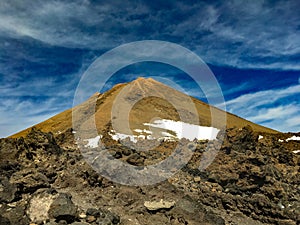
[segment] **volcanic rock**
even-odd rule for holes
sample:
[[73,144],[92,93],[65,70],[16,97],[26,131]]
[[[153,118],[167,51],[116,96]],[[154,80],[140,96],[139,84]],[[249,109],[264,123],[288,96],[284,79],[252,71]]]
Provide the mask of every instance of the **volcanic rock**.
[[50,206],[48,213],[50,218],[53,218],[57,220],[57,221],[64,220],[68,222],[69,223],[74,221],[77,217],[78,216],[77,207],[72,201],[71,198],[72,198],[71,195],[64,193],[60,193],[54,200]]
[[17,190],[17,188],[15,184],[11,184],[7,178],[5,177],[0,177],[0,202],[3,202],[8,203],[14,200],[15,198],[15,194]]

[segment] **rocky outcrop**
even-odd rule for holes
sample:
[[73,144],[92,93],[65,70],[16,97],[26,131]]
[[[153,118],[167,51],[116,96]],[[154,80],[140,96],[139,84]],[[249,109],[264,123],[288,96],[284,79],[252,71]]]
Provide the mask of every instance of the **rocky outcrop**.
[[[44,133],[34,129],[25,138],[13,139],[0,139],[0,224],[46,224],[50,225],[63,224],[73,224],[77,225],[90,224],[197,224],[248,224],[252,225],[273,224],[298,224],[300,220],[300,177],[299,173],[300,163],[300,155],[292,152],[300,148],[300,142],[280,142],[279,139],[284,140],[293,134],[269,134],[255,133],[249,126],[242,129],[228,129],[225,133],[226,137],[219,152],[211,165],[204,171],[198,170],[204,153],[219,146],[220,141],[196,141],[192,143],[186,140],[180,144],[180,148],[185,148],[194,151],[192,159],[184,167],[168,180],[153,186],[135,187],[123,186],[110,181],[95,172],[86,162],[74,143],[72,129],[63,134],[59,134],[58,140],[50,133]],[[112,157],[139,168],[156,163],[170,156],[177,142],[161,142],[151,151],[138,151],[105,137],[104,141]]]
[[59,222],[60,221],[62,220],[68,222],[66,223],[71,223],[75,221],[75,219],[79,216],[76,214],[78,214],[76,205],[71,201],[72,196],[68,194],[64,193],[60,193],[53,201],[52,204],[51,204],[48,212],[50,219],[54,219]]

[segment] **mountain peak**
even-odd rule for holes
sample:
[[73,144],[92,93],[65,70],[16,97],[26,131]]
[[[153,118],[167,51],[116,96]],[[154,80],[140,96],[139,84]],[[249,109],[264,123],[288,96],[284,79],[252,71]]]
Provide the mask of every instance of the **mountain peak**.
[[[135,104],[129,113],[130,126],[134,129],[145,129],[141,124],[149,123],[155,118],[167,119],[175,121],[198,121],[201,126],[213,126],[217,128],[223,128],[223,124],[219,124],[219,120],[216,118],[216,124],[212,124],[212,107],[216,116],[226,116],[227,120],[226,125],[228,129],[234,127],[241,128],[249,124],[255,131],[271,133],[276,133],[276,131],[270,129],[253,123],[231,114],[215,108],[199,100],[187,95],[152,78],[139,77],[128,83],[118,84],[103,94],[96,93],[88,100],[72,109],[67,110],[35,126],[39,129],[45,132],[52,132],[56,134],[72,128],[72,111],[82,112],[81,120],[86,127],[90,127],[92,122],[95,122],[98,132],[102,131],[108,123],[112,121],[112,111],[114,106],[116,106],[121,115],[124,111],[123,106],[130,103]],[[25,136],[29,132],[30,128],[13,135],[13,137]],[[96,108],[90,103],[97,99]],[[189,122],[193,125],[197,123]],[[119,101],[115,100],[119,97]],[[120,115],[118,119],[122,117]]]
[[138,78],[132,81],[131,83],[137,83],[148,84],[152,84],[163,85],[162,83],[150,77],[151,78],[139,77]]
[[137,80],[135,81],[146,81],[153,80],[155,79],[143,77],[139,77],[135,79]]

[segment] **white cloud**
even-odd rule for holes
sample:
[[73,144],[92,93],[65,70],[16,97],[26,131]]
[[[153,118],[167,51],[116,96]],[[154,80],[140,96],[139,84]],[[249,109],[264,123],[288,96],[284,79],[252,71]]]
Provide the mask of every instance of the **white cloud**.
[[63,82],[59,79],[52,79],[49,77],[39,77],[31,78],[22,82],[17,85],[6,85],[0,88],[0,128],[0,137],[5,137],[41,122],[67,109],[72,107],[72,102],[75,89],[80,73],[79,71],[78,74],[74,74],[68,75],[73,78],[67,82]]
[[[257,93],[245,94],[234,99],[230,100],[226,102],[226,106],[228,111],[249,120],[274,129],[285,132],[299,132],[300,128],[299,114],[300,112],[300,102],[294,100],[294,101],[288,100],[294,98],[295,100],[295,96],[299,96],[300,92],[300,85],[295,85],[284,89],[277,89],[255,92]],[[279,102],[281,104],[275,104]]]
[[124,2],[124,5],[119,6],[119,3],[107,3],[103,2],[100,4],[78,1],[44,1],[38,0],[33,2],[24,1],[18,2],[8,2],[0,4],[0,32],[15,36],[28,36],[48,44],[74,48],[89,48],[93,49],[104,48],[112,48],[118,43],[122,43],[123,38],[127,35],[115,35],[112,30],[116,29],[127,28],[138,24],[139,20],[128,20],[124,17],[140,13],[145,12],[145,7],[135,5],[129,2]]
[[45,120],[61,111],[61,107],[64,107],[63,103],[59,103],[59,101],[55,98],[51,98],[44,101],[39,102],[35,102],[29,99],[27,100],[23,100],[16,98],[2,99],[1,98],[0,119],[0,125],[3,129],[0,129],[0,137],[4,137],[8,136],[33,125]]
[[[186,36],[195,39],[195,35],[199,32],[198,42],[194,47],[196,51],[205,61],[213,64],[226,65],[241,68],[257,68],[287,70],[300,70],[299,63],[295,60],[289,60],[288,57],[300,53],[300,32],[299,27],[300,15],[293,9],[297,8],[297,2],[290,1],[286,2],[278,2],[271,5],[257,1],[248,2],[234,1],[227,1],[218,6],[201,6],[193,10],[198,11],[188,19],[181,22],[174,30],[174,34],[178,35],[192,32],[193,35]],[[192,46],[195,40],[188,40],[191,44],[188,46]]]
[[[0,2],[0,31],[4,34],[19,36],[25,35],[49,44],[75,48],[108,49],[127,42],[145,39],[154,39],[165,40],[165,36],[176,39],[178,43],[193,49],[207,62],[214,64],[225,65],[242,68],[263,68],[267,69],[296,70],[300,69],[299,63],[294,60],[288,60],[288,58],[300,52],[300,34],[299,25],[300,17],[297,11],[298,5],[297,1],[275,2],[269,5],[260,1],[245,2],[237,1],[226,1],[221,4],[207,3],[199,3],[192,5],[186,5],[182,3],[174,3],[177,7],[176,12],[172,9],[153,10],[145,4],[137,4],[127,1],[122,1],[122,3],[110,2],[98,4],[87,1],[39,1]],[[176,23],[178,13],[183,17]]]
[[284,89],[277,89],[261,91],[254,93],[247,94],[243,95],[231,100],[227,101],[226,104],[229,109],[236,110],[242,109],[244,107],[249,109],[250,108],[257,108],[258,106],[270,104],[280,99],[290,96],[298,94],[300,94],[300,85],[295,85]]
[[253,116],[248,117],[248,119],[252,121],[257,121],[255,122],[260,123],[269,120],[274,120],[274,118],[279,119],[287,119],[287,116],[296,114],[299,110],[299,106],[295,104],[289,104],[291,105],[277,106],[279,107],[264,108],[260,110],[257,110],[257,114]]

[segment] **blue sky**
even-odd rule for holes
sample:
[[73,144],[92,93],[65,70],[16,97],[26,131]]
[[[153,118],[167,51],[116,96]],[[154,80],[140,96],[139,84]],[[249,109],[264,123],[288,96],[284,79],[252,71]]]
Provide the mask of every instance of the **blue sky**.
[[[189,1],[94,1],[84,0],[80,1],[2,0],[0,6],[0,137],[4,137],[44,120],[72,106],[74,93],[77,85],[83,73],[94,60],[106,51],[125,43],[143,40],[161,40],[177,43],[195,52],[206,62],[214,73],[222,89],[228,111],[257,123],[285,132],[289,131],[300,132],[300,26],[299,1]],[[107,88],[119,81],[127,81],[139,76],[163,76],[174,81],[188,93],[202,99],[201,91],[194,87],[191,80],[175,68],[157,63],[140,63],[121,70],[108,83]]]

